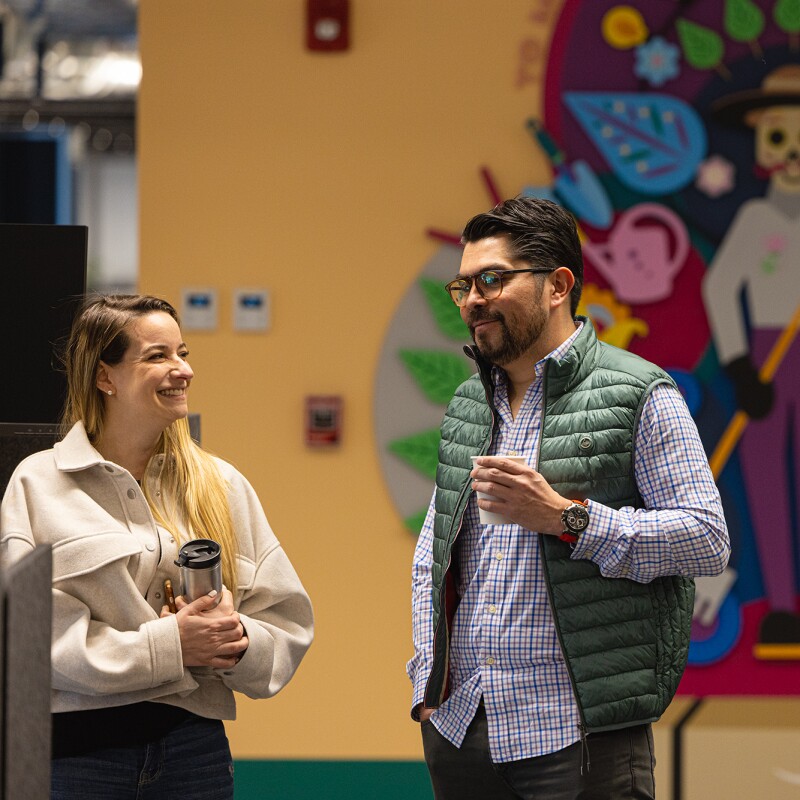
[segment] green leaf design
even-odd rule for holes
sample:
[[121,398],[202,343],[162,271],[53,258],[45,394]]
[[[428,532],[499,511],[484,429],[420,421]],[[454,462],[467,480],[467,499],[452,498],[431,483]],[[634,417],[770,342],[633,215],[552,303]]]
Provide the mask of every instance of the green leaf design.
[[679,39],[687,61],[690,65],[698,69],[708,69],[716,67],[722,60],[724,48],[721,37],[713,30],[684,19],[678,19],[676,25]]
[[390,442],[388,446],[389,451],[395,454],[409,465],[431,479],[435,479],[438,460],[438,450],[440,438],[440,433],[438,429],[432,429],[424,432]]
[[447,404],[451,399],[456,388],[470,376],[471,372],[464,358],[446,352],[427,350],[401,350],[399,354],[402,360],[423,393],[431,401],[438,404]]
[[411,533],[417,536],[419,535],[427,514],[427,507],[404,519],[404,524]]
[[469,331],[462,319],[458,308],[448,296],[439,282],[428,278],[422,277],[419,282],[427,301],[438,329],[445,337],[460,341],[469,340]]
[[775,6],[773,13],[775,21],[780,28],[787,33],[792,34],[800,32],[800,0],[779,0]]
[[724,19],[725,30],[732,39],[742,42],[751,42],[757,39],[763,32],[765,22],[764,13],[750,0],[726,0],[725,6]]

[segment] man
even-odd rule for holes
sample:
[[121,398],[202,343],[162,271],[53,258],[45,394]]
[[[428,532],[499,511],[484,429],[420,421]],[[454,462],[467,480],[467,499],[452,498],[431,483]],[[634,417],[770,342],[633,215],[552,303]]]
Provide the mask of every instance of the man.
[[[720,501],[697,431],[679,391],[665,372],[638,357],[599,342],[589,320],[575,316],[583,278],[582,256],[574,221],[562,208],[548,201],[520,196],[470,220],[463,233],[464,252],[458,277],[447,286],[472,334],[478,373],[458,388],[443,421],[436,489],[415,553],[413,571],[413,618],[415,653],[407,668],[414,686],[412,716],[421,722],[425,755],[437,800],[541,798],[564,800],[580,797],[654,798],[651,722],[658,718],[672,698],[687,659],[695,575],[719,574],[728,562],[729,540]],[[480,525],[478,506],[508,518],[507,524]],[[516,464],[502,455],[524,455],[527,464]],[[475,491],[492,496],[476,502]]]

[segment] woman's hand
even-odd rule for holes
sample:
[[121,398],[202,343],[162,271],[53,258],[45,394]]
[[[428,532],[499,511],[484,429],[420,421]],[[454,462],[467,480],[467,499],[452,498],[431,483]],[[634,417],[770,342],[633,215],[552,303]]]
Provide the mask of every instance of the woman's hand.
[[[233,667],[247,648],[249,644],[238,614],[234,609],[232,594],[223,587],[222,598],[215,607],[216,591],[189,603],[181,596],[176,598],[177,618],[184,666],[209,666],[216,669],[223,669]],[[169,611],[165,606],[161,614],[162,618]]]

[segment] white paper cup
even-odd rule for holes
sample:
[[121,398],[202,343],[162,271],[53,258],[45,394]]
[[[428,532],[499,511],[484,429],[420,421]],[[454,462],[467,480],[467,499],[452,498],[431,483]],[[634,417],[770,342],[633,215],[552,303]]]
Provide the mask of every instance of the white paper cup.
[[[503,515],[485,510],[478,505],[480,524],[506,524],[512,521]],[[501,457],[522,465],[527,463],[525,458],[521,456],[498,455],[497,457]],[[485,493],[476,491],[477,498],[493,500],[494,497]],[[474,465],[476,459],[483,456],[471,456]]]

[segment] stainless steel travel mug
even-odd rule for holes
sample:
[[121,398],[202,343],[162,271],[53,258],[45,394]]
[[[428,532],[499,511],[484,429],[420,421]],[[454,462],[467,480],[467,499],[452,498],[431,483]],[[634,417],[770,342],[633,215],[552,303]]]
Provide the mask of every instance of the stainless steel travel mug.
[[174,563],[180,567],[182,587],[182,593],[187,602],[193,601],[213,590],[217,590],[215,605],[221,600],[222,584],[221,559],[221,549],[218,543],[209,539],[198,539],[187,542],[180,549],[178,558]]

